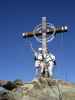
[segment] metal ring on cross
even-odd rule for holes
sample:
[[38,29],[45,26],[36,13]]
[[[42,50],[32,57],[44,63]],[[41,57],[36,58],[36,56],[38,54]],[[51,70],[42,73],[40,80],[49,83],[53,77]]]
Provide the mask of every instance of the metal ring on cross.
[[[36,26],[33,30],[33,34],[35,38],[38,42],[42,43],[42,24],[40,24]],[[54,39],[55,35],[55,28],[53,24],[49,23],[48,22],[46,28],[47,26],[47,31],[48,33],[50,29],[54,31],[50,34],[47,34],[46,32],[46,38],[47,42],[50,42]],[[39,36],[36,34],[39,33]]]

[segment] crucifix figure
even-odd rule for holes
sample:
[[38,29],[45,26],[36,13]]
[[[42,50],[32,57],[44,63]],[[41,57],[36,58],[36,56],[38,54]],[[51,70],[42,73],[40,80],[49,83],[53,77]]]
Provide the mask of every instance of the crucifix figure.
[[57,33],[67,32],[68,28],[66,27],[68,26],[56,27],[52,24],[47,22],[47,21],[46,17],[42,17],[42,24],[37,25],[34,29],[33,32],[30,32],[22,33],[23,38],[28,38],[35,37],[36,40],[41,43],[41,48],[38,48],[38,52],[35,51],[32,47],[31,45],[31,47],[35,55],[35,60],[36,72],[40,72],[39,75],[41,72],[41,76],[48,77],[52,77],[53,75],[53,71],[52,73],[53,67],[56,63],[56,61],[55,56],[51,53],[49,53],[48,47],[47,43],[48,45],[48,42],[52,41]]

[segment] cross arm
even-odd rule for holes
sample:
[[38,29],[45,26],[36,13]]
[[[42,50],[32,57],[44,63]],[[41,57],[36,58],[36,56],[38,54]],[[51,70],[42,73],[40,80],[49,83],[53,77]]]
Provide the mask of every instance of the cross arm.
[[[55,29],[50,28],[48,29],[47,30],[47,34],[51,34],[50,35],[54,32],[55,32],[55,35],[59,33],[67,32],[68,31],[68,27],[66,26],[62,26],[60,27],[55,27]],[[24,38],[28,38],[29,36],[29,38],[34,36],[33,32],[25,32],[23,33],[22,34],[23,39]],[[37,36],[43,35],[42,34],[42,32],[40,30],[39,32],[34,34]]]

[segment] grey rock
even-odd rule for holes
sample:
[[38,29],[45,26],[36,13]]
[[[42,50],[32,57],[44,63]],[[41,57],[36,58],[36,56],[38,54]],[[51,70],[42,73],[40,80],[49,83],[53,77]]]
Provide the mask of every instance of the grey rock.
[[75,100],[75,86],[74,84],[65,82],[61,80],[57,80],[46,78],[40,78],[36,80],[31,81],[33,82],[21,84],[17,86],[17,87],[12,90],[8,91],[10,90],[3,89],[5,88],[0,89],[1,90],[0,93],[0,100]]

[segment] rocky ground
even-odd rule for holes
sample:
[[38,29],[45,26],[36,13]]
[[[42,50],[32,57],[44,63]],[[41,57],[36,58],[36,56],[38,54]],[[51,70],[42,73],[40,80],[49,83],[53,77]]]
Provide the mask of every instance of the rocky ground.
[[36,80],[32,80],[34,81],[27,83],[20,81],[22,80],[11,81],[13,82],[9,81],[2,81],[1,79],[0,84],[0,100],[75,100],[75,86],[74,84],[65,82],[61,80],[56,80],[48,78],[42,78],[42,77]]

